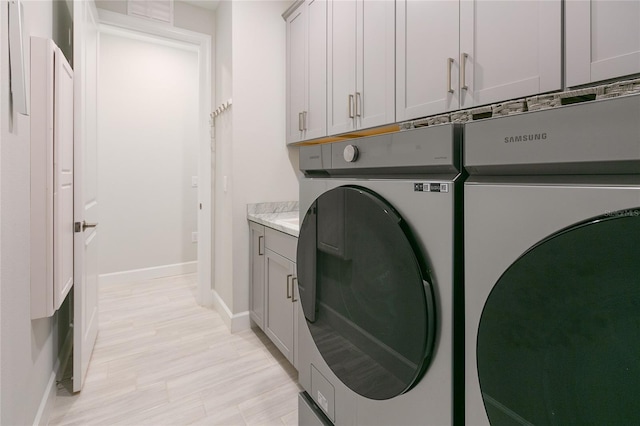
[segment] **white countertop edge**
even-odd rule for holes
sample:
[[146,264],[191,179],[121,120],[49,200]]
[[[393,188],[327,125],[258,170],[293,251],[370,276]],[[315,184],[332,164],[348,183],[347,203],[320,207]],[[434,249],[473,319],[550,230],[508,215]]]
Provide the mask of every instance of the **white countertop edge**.
[[298,238],[299,234],[299,225],[297,226],[291,223],[282,221],[285,220],[299,217],[299,211],[285,211],[287,212],[267,213],[248,213],[247,218],[248,220],[271,228],[282,232],[292,236]]

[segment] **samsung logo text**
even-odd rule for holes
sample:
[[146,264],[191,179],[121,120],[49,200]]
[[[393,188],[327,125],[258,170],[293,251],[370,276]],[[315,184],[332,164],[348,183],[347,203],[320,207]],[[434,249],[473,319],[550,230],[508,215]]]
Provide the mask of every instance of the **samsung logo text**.
[[539,133],[535,134],[527,134],[515,136],[509,136],[504,138],[504,143],[525,142],[529,141],[533,141],[546,140],[547,138],[547,133]]

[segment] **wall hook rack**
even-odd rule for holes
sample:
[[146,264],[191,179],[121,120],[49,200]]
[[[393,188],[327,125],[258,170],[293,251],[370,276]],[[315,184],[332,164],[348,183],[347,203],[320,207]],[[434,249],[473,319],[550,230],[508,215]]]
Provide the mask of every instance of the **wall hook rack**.
[[228,99],[227,101],[223,103],[216,109],[212,112],[210,114],[211,119],[215,118],[223,112],[230,108],[232,104],[232,99]]

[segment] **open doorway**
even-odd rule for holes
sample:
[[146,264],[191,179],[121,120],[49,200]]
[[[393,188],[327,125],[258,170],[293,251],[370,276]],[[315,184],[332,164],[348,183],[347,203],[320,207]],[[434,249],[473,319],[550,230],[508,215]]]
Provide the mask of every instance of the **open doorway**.
[[[123,262],[121,267],[109,266],[101,259],[101,282],[116,279],[119,271],[126,277],[144,279],[190,272],[197,266],[198,278],[197,302],[208,307],[212,301],[211,266],[213,262],[211,244],[212,199],[211,195],[212,157],[209,114],[211,110],[211,36],[175,27],[170,27],[116,13],[100,10],[100,41],[109,44],[115,59],[117,51],[126,42],[129,57],[114,61],[116,80],[112,81],[123,95],[113,97],[113,104],[120,109],[119,115],[129,121],[131,128],[115,128],[130,140],[135,129],[147,134],[147,143],[142,145],[134,138],[130,145],[120,146],[120,153],[109,169],[117,175],[105,176],[101,173],[100,178],[119,180],[119,187],[112,187],[113,196],[123,198],[126,191],[130,202],[123,203],[125,207],[113,213],[119,217],[121,241],[140,238],[142,229],[151,236],[147,243],[155,246],[155,260],[148,256],[145,264]],[[127,207],[143,200],[153,200],[153,208],[145,208],[143,213],[134,218],[128,216]],[[137,160],[129,163],[129,177],[119,176],[118,171],[123,169],[116,159],[135,154]],[[167,225],[156,218],[163,210],[173,210],[173,224]],[[127,105],[126,98],[132,99],[136,95],[120,90],[126,86],[132,91],[145,87],[146,93]],[[133,82],[132,67],[135,61],[147,62],[135,72],[143,81],[138,84]],[[99,146],[104,145],[105,121],[100,116],[98,126]],[[151,194],[146,194],[140,185],[137,191],[130,191],[138,179],[146,181]],[[166,161],[180,159],[177,165],[159,165],[156,160],[161,151]],[[102,84],[106,66],[101,54],[99,80]],[[163,146],[159,141],[172,133],[175,141]],[[155,179],[144,174],[152,169],[162,174],[162,178]],[[102,109],[103,97],[108,97],[100,89],[97,108]],[[162,108],[158,99],[170,100]],[[136,255],[147,249],[138,245]],[[171,247],[163,246],[159,241],[164,239]],[[139,54],[133,53],[135,44]],[[143,256],[154,254],[151,250]],[[138,120],[146,120],[145,126]],[[101,200],[103,206],[109,201]],[[141,100],[135,108],[131,106]],[[171,93],[176,97],[171,101]]]
[[193,45],[145,35],[133,31],[104,26],[100,35],[98,94],[98,178],[101,203],[101,232],[99,270],[101,283],[131,281],[196,272],[198,235],[197,213],[198,209],[198,99],[199,89],[197,48]]

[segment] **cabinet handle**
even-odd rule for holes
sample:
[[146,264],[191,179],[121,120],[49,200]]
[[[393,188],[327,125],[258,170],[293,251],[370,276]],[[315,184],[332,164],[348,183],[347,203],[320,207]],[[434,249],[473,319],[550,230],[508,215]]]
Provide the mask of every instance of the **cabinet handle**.
[[348,110],[349,118],[354,118],[353,107],[354,96],[353,94],[349,94],[348,97]]
[[303,111],[303,130],[307,131],[307,111]]
[[299,131],[303,131],[302,114],[302,112],[299,112]]
[[263,240],[264,242],[264,236],[260,235],[258,239],[258,255],[260,256],[264,255],[264,251],[263,249],[264,245]]
[[450,93],[454,93],[454,90],[452,89],[451,82],[451,77],[452,65],[455,59],[451,58],[447,58],[447,92]]
[[292,302],[294,303],[298,301],[299,300],[294,297],[295,294],[295,291],[294,282],[297,282],[297,277],[293,277],[291,283],[291,284]]
[[461,53],[461,59],[460,57],[461,67],[461,90],[468,90],[468,86],[466,84],[466,61],[468,57],[468,53]]
[[290,279],[291,279],[293,275],[292,274],[288,274],[287,277],[286,291],[287,293],[287,299],[291,299],[292,297],[290,293]]
[[355,101],[355,112],[356,117],[361,117],[361,94],[360,92],[356,92]]

